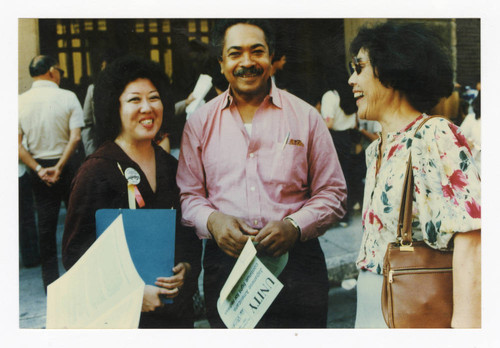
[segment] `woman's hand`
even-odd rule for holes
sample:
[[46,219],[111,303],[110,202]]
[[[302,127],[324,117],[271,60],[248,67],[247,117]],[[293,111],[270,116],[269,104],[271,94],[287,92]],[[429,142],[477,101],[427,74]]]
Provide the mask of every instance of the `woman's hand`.
[[179,293],[180,289],[183,285],[187,275],[191,269],[190,264],[185,262],[180,262],[173,268],[174,276],[168,277],[158,277],[155,284],[161,288],[162,294],[168,298],[172,298],[176,297]]
[[141,311],[144,312],[148,312],[153,311],[157,308],[162,306],[162,303],[160,297],[159,297],[161,289],[157,287],[150,285],[145,285],[143,296],[142,308]]
[[481,230],[464,233],[457,233],[454,239],[453,268],[453,307],[452,328],[481,328]]

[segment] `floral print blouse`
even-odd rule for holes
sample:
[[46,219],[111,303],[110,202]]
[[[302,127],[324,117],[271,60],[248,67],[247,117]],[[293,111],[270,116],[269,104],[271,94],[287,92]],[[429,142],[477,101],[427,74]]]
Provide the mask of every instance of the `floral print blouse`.
[[434,118],[425,123],[415,135],[415,130],[423,119],[428,116],[424,114],[420,116],[401,131],[388,134],[386,140],[387,144],[377,173],[377,161],[381,142],[380,138],[372,143],[366,150],[367,173],[366,177],[362,221],[364,232],[360,251],[357,261],[357,267],[382,275],[384,257],[388,243],[396,242],[397,225],[402,193],[404,176],[409,155],[411,150],[414,179],[414,186],[412,231],[414,240],[423,240],[430,246],[437,249],[449,249],[449,242],[455,232],[467,232],[481,228],[480,186],[481,182],[479,172],[474,162],[466,140],[459,128],[443,118]]

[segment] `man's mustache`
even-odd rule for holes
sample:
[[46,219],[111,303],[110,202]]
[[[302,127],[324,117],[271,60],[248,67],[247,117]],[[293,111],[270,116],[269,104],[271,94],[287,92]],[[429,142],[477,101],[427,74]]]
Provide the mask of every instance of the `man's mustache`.
[[263,74],[263,70],[262,68],[254,67],[245,68],[247,67],[242,67],[240,68],[234,72],[234,76],[239,77],[249,74],[254,75],[259,75]]

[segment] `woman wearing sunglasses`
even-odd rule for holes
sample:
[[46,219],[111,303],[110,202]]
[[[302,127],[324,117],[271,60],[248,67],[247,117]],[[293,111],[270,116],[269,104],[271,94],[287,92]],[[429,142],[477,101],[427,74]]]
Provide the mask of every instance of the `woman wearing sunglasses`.
[[381,136],[366,149],[367,170],[362,219],[364,234],[357,264],[359,270],[356,328],[387,327],[381,311],[382,267],[388,243],[396,242],[396,233],[406,165],[411,150],[414,179],[413,214],[413,240],[423,240],[431,247],[437,249],[453,249],[453,306],[452,327],[480,327],[481,282],[480,263],[481,224],[480,213],[480,178],[466,141],[459,128],[442,118],[432,118],[419,130],[418,136],[414,137],[416,129],[439,100],[450,95],[453,88],[453,73],[449,59],[438,37],[427,28],[419,24],[398,24],[386,23],[372,28],[363,28],[351,44],[351,51],[354,56],[352,66],[354,71],[349,80],[358,108],[358,114],[361,119],[376,120],[382,125]]

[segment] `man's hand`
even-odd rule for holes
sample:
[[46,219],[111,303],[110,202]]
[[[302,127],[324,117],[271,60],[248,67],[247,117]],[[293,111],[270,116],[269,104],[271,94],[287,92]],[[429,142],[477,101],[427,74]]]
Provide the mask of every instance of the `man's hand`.
[[42,181],[49,187],[56,183],[59,178],[59,174],[56,179],[55,175],[54,177],[54,167],[50,167],[48,168],[43,168],[38,171],[37,174]]
[[193,94],[194,93],[190,93],[188,97],[187,97],[185,101],[186,101],[186,106],[187,106],[192,102],[196,99],[195,98]]
[[239,256],[248,239],[248,235],[256,235],[259,231],[249,226],[241,219],[215,211],[209,217],[207,223],[207,227],[219,247],[227,254],[235,258]]
[[260,231],[255,238],[254,241],[258,243],[256,247],[257,251],[262,251],[273,257],[281,256],[290,250],[298,239],[299,235],[297,230],[290,222],[285,220],[286,221],[271,221],[263,228]]
[[46,181],[48,177],[47,174],[47,168],[41,168],[37,173],[38,177],[44,181]]
[[60,177],[62,171],[56,166],[52,167],[46,168],[44,168],[45,172],[43,177],[42,178],[47,185],[50,186],[54,184],[59,181]]

